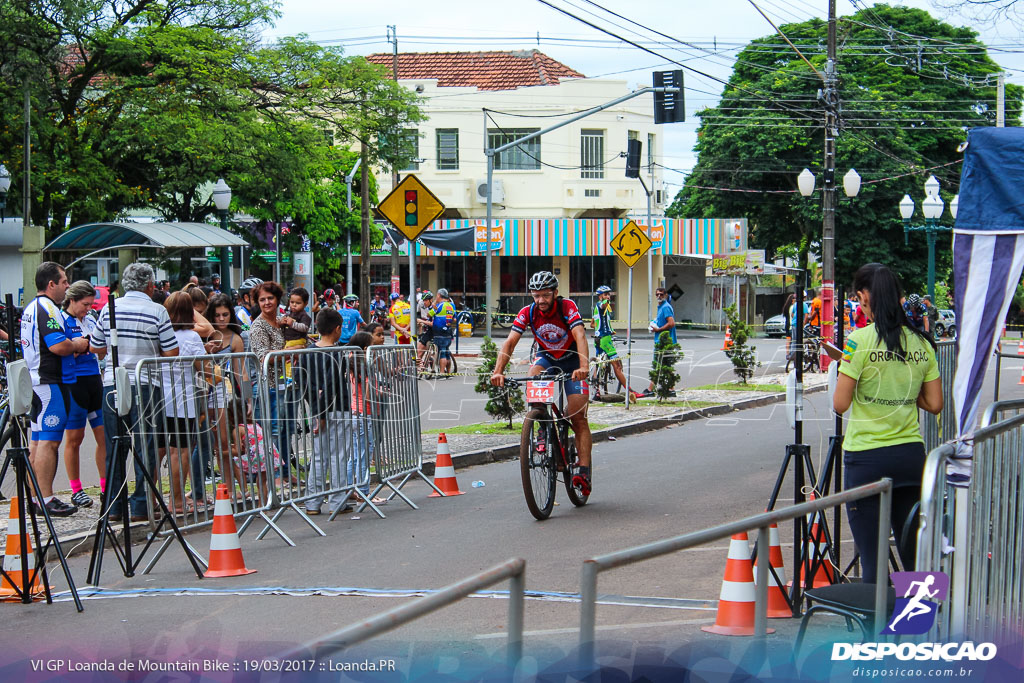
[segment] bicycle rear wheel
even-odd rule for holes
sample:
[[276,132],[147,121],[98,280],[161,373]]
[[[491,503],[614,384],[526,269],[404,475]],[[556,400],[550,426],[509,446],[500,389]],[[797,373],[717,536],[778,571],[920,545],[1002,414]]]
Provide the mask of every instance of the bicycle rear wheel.
[[587,503],[589,496],[584,494],[580,489],[574,486],[572,482],[573,474],[579,467],[577,450],[576,449],[574,436],[568,438],[568,443],[566,457],[569,467],[564,474],[564,484],[569,500],[577,507],[581,507]]
[[[532,515],[539,520],[547,519],[550,515],[554,505],[557,476],[554,459],[551,450],[552,444],[551,423],[547,420],[545,411],[533,408],[524,419],[521,441],[520,458],[522,482],[527,505]],[[544,443],[543,450],[538,450],[539,441]]]

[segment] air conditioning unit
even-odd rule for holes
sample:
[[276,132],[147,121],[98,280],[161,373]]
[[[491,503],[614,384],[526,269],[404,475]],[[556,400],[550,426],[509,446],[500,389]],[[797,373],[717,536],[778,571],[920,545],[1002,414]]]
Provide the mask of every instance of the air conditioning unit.
[[[503,181],[499,179],[493,180],[492,203],[496,204],[503,203],[505,198],[504,191]],[[487,182],[484,180],[475,183],[475,195],[478,202],[486,204],[487,200]]]

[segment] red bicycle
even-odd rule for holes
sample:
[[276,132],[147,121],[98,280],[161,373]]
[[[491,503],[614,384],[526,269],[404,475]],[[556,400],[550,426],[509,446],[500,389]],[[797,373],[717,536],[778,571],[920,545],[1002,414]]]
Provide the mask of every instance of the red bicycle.
[[546,375],[519,381],[507,378],[504,382],[512,388],[525,385],[527,401],[530,407],[524,420],[521,439],[520,458],[522,482],[528,508],[535,519],[542,520],[549,518],[554,505],[556,485],[560,477],[563,482],[569,499],[577,508],[586,504],[588,496],[572,484],[574,474],[580,466],[570,422],[564,413],[564,382],[570,379],[565,374],[554,376]]

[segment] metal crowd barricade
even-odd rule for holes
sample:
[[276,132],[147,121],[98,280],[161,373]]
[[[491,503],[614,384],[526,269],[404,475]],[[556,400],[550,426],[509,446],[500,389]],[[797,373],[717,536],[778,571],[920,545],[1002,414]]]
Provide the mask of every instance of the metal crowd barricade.
[[[176,516],[179,529],[190,530],[212,524],[217,481],[227,485],[235,516],[260,517],[271,523],[267,512],[272,506],[272,491],[268,483],[266,440],[251,442],[247,435],[256,431],[252,416],[260,397],[253,395],[251,380],[257,367],[255,355],[247,353],[224,353],[199,356],[150,358],[139,361],[135,368],[135,399],[140,411],[140,420],[130,428],[138,431],[140,443],[155,451],[143,455],[151,465],[154,481],[164,495],[168,507]],[[149,572],[175,538],[169,530],[160,532],[165,538],[144,572]],[[147,501],[151,524],[159,511],[151,495]],[[203,555],[190,546],[191,553],[205,565]],[[294,545],[279,528],[274,529],[289,544]]]
[[[956,500],[954,488],[947,483],[946,465],[955,452],[952,444],[944,444],[929,452],[922,475],[922,491],[919,514],[918,542],[915,569],[919,571],[941,571],[952,577],[953,558],[948,552],[952,547]],[[951,639],[951,601],[947,600],[939,604],[937,617],[930,632],[930,637],[937,642],[945,642]]]
[[[259,417],[263,430],[272,444],[275,476],[273,507],[277,508],[271,520],[276,523],[287,510],[294,510],[318,535],[327,536],[308,513],[318,514],[325,501],[332,519],[346,508],[350,497],[360,498],[381,517],[385,517],[367,495],[370,484],[369,463],[373,447],[368,395],[369,385],[365,352],[357,347],[308,347],[275,351],[265,355],[260,381],[265,409]],[[259,532],[258,540],[266,534],[269,527]]]
[[924,411],[919,412],[923,438],[926,452],[930,452],[944,442],[954,439],[956,435],[955,405],[953,399],[953,384],[956,368],[956,344],[954,340],[937,341],[936,354],[943,395],[945,400],[943,409],[938,416]]
[[395,346],[378,346],[368,348],[370,392],[376,447],[374,461],[378,483],[372,495],[376,496],[385,487],[390,489],[388,501],[397,496],[414,509],[419,509],[401,490],[413,476],[419,476],[439,494],[444,495],[423,472],[420,413],[415,349],[411,345]]
[[[1024,493],[1020,490],[1024,470],[1024,415],[1019,412],[1024,406],[1024,400],[998,402],[989,406],[974,437],[972,477],[966,491],[947,485],[945,463],[953,454],[952,446],[944,446],[930,453],[926,465],[921,508],[922,521],[917,567],[921,571],[946,571],[951,577],[948,611],[939,613],[935,634],[940,636],[992,641],[1017,653],[1024,647],[1024,538],[1020,531],[1024,516]],[[995,422],[998,416],[1009,414],[1004,420]]]
[[[769,531],[771,524],[779,524],[809,514],[823,512],[829,508],[868,497],[879,496],[878,576],[887,576],[892,480],[885,478],[878,481],[818,499],[753,516],[707,529],[607,554],[586,560],[582,566],[581,583],[580,647],[579,651],[580,665],[586,668],[593,666],[595,659],[595,643],[597,588],[598,573],[730,537],[735,534],[758,529],[757,552],[758,557],[768,557]],[[754,636],[764,636],[767,632],[767,608],[768,562],[759,562],[755,579],[755,615]],[[879,582],[876,586],[874,603],[876,619],[885,620],[887,583]]]

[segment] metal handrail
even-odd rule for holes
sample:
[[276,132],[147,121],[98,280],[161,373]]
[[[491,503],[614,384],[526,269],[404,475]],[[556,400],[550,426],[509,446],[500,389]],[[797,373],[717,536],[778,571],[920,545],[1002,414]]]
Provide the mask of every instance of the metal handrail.
[[981,425],[983,428],[989,426],[998,420],[998,414],[1001,412],[1015,410],[1024,410],[1024,399],[1012,399],[993,402],[988,406],[983,414]]
[[278,657],[278,659],[292,659],[299,655],[308,656],[310,652],[318,659],[335,653],[405,624],[440,608],[447,606],[480,590],[509,579],[509,591],[508,642],[507,659],[510,670],[514,669],[522,654],[525,577],[526,560],[521,558],[512,558],[501,564],[473,575],[414,601],[339,630],[298,647]]
[[[887,576],[888,547],[891,523],[891,505],[892,479],[884,478],[879,481],[804,503],[753,516],[707,529],[622,550],[589,559],[583,563],[581,577],[580,665],[588,669],[594,663],[597,579],[600,572],[638,562],[729,537],[758,528],[757,549],[758,557],[768,557],[769,526],[801,517],[808,514],[822,512],[829,508],[876,495],[880,496],[878,555],[877,576]],[[758,562],[755,583],[755,636],[764,636],[767,632],[767,604],[768,562]],[[876,584],[875,599],[875,619],[884,619],[887,597],[887,583],[882,580]]]

